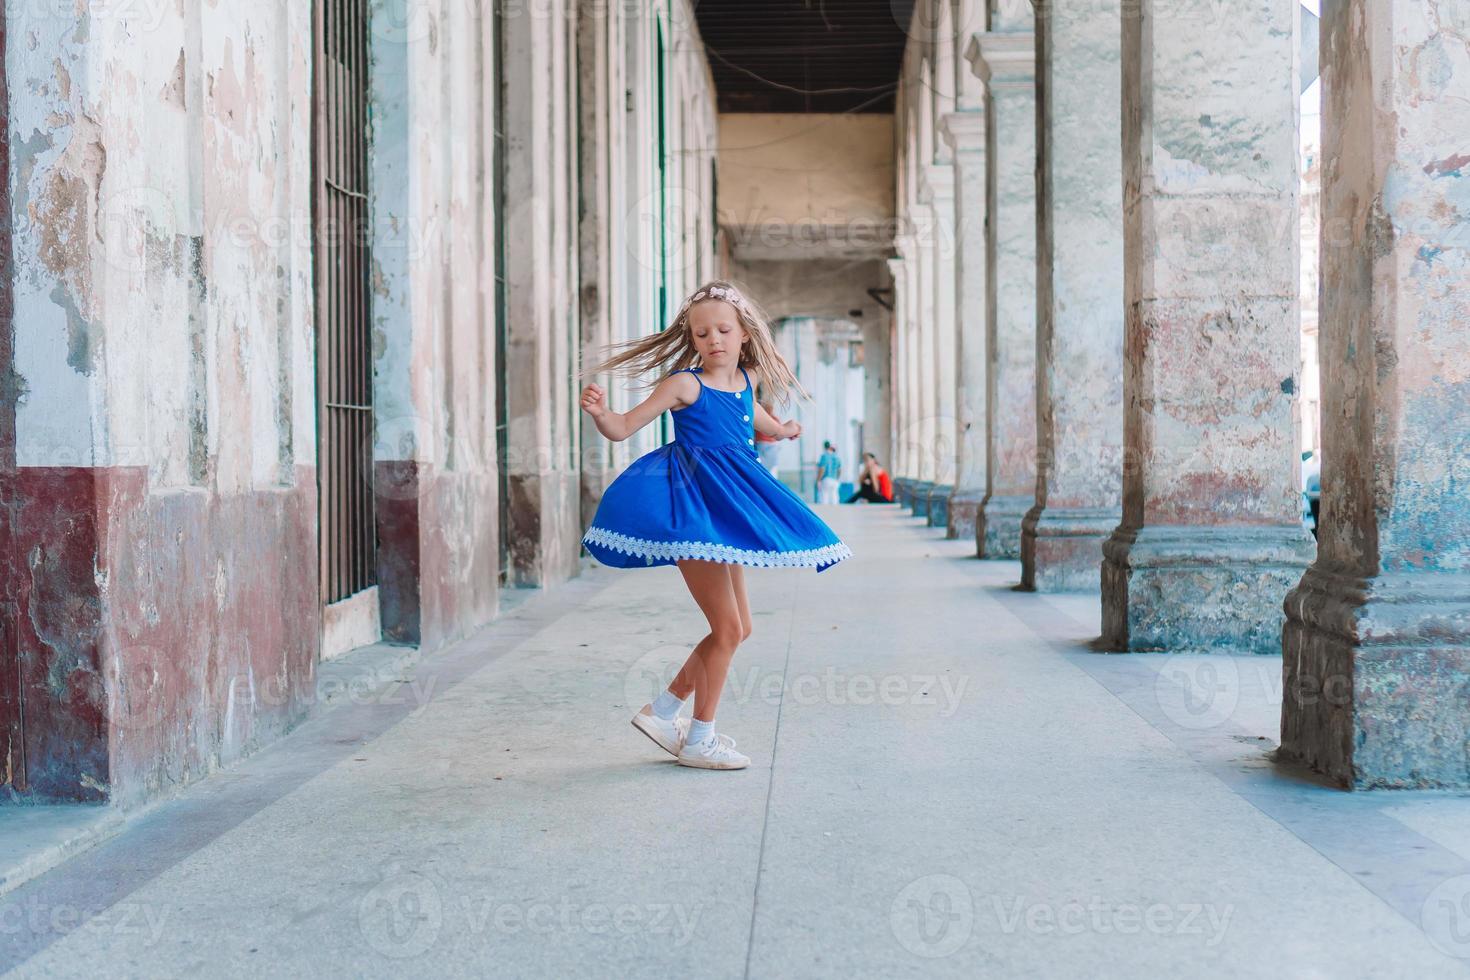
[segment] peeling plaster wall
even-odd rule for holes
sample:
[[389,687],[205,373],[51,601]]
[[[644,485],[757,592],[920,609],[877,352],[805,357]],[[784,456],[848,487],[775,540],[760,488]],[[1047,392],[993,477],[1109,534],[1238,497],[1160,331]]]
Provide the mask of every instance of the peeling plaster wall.
[[1035,46],[1028,12],[1026,18],[1012,21],[979,36],[976,68],[987,81],[988,216],[987,305],[988,492],[977,522],[977,545],[981,558],[1020,558],[1022,520],[1035,501],[1037,449],[1036,380],[1037,275]]
[[11,80],[10,128],[15,322],[15,370],[25,390],[17,408],[17,465],[91,465],[97,457],[93,427],[106,391],[97,366],[103,340],[89,318],[95,318],[97,262],[92,252],[106,162],[95,119],[87,115],[84,92],[97,69],[89,42],[93,27],[90,16],[76,20],[30,10],[8,15],[7,75]]
[[[146,465],[154,487],[212,486],[224,492],[293,484],[293,464],[314,462],[312,374],[299,370],[310,351],[309,130],[309,17],[265,8],[242,12],[189,5],[184,14],[144,4],[135,19],[123,15],[58,17],[22,8],[11,23],[12,118],[17,320],[17,371],[27,379],[27,396],[18,410],[18,465]],[[158,358],[162,350],[187,351],[187,357]]]
[[[1142,104],[1141,142],[1128,149],[1128,208],[1136,216],[1128,270],[1131,311],[1127,369],[1136,376],[1128,402],[1129,452],[1139,457],[1125,479],[1124,511],[1130,527],[1146,523],[1290,525],[1300,518],[1298,437],[1293,412],[1299,344],[1297,68],[1290,64],[1296,3],[1272,0],[1245,16],[1201,16],[1198,11],[1159,9],[1150,48],[1124,50],[1125,65],[1142,57],[1149,68],[1126,77],[1125,108]],[[1205,58],[1217,65],[1209,83],[1172,83],[1173,78],[1197,78]]]
[[1121,148],[1120,6],[1113,0],[1081,10],[1058,4],[1036,20],[1038,197],[1036,418],[1038,458],[1035,504],[1022,526],[1022,586],[1045,591],[1098,590],[1103,542],[1121,518],[1123,335],[1124,331]]
[[[987,353],[988,293],[987,281],[988,165],[986,122],[982,94],[960,98],[960,109],[944,117],[944,128],[954,164],[955,207],[956,399],[956,488],[948,503],[949,536],[969,540],[975,539],[978,512],[987,491],[988,434],[987,423],[988,358]],[[967,59],[962,61],[966,75],[980,83]]]
[[[1392,2],[1387,10],[1358,2],[1347,3],[1347,14],[1331,17],[1326,70],[1344,76],[1335,84],[1327,78],[1324,114],[1343,131],[1324,150],[1324,159],[1339,168],[1325,188],[1323,339],[1324,382],[1341,392],[1328,403],[1336,410],[1323,420],[1323,487],[1332,486],[1322,531],[1323,563],[1352,576],[1428,571],[1470,575],[1470,509],[1463,494],[1470,479],[1470,342],[1470,117],[1465,98],[1470,70],[1470,3],[1441,0],[1420,5]],[[1372,60],[1392,58],[1392,75]]]
[[184,2],[54,10],[51,5],[18,5],[8,12],[16,319],[15,366],[25,392],[17,405],[14,546],[31,572],[16,588],[26,629],[19,637],[30,783],[36,795],[133,803],[205,772],[288,728],[303,712],[317,647],[314,433],[310,224],[310,5],[218,6]]
[[1282,753],[1311,764],[1345,787],[1470,787],[1470,502],[1470,306],[1470,110],[1464,97],[1470,72],[1470,5],[1460,0],[1344,0],[1325,6],[1323,20],[1323,245],[1321,329],[1323,490],[1318,559],[1285,603]]
[[372,5],[372,142],[374,454],[380,597],[385,638],[432,649],[462,637],[494,616],[498,605],[498,488],[495,437],[493,160],[494,39],[492,18],[478,6],[445,1],[409,4],[407,0],[376,0]]
[[1299,55],[1296,0],[1269,0],[1229,14],[1155,0],[1141,0],[1141,10],[1123,18],[1123,86],[1125,329],[1123,520],[1105,546],[1103,635],[1110,649],[1186,649],[1273,654],[1280,650],[1282,600],[1313,556],[1313,541],[1302,527],[1297,402],[1300,342],[1298,156]]
[[575,21],[563,0],[535,8],[513,7],[506,17],[506,113],[505,228],[511,244],[507,251],[508,309],[507,342],[510,418],[505,452],[511,491],[511,574],[516,584],[548,584],[569,576],[579,550],[580,512],[575,471],[567,459],[573,450],[568,433],[557,425],[564,413],[557,403],[571,373],[558,334],[568,328],[565,252],[571,245],[570,229],[562,219],[557,197],[569,193],[565,153],[569,152],[566,105],[559,92],[567,85],[565,60],[557,52],[568,44]]

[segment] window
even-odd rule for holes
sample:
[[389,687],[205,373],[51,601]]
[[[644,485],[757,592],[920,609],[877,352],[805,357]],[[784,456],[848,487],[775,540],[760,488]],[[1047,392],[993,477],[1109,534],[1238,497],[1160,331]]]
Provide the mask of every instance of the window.
[[370,220],[367,205],[368,0],[318,0],[315,13],[314,227],[315,231],[318,418],[318,465],[321,579],[324,601],[331,603],[366,589],[376,581],[373,481],[373,421],[369,323]]

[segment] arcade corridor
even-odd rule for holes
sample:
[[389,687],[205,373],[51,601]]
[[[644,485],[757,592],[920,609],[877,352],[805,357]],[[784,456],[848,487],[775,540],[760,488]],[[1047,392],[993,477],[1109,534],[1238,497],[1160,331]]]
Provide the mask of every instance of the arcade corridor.
[[[19,977],[123,975],[808,976],[1470,976],[1470,799],[1462,794],[1353,794],[1322,787],[1266,760],[1278,730],[1280,657],[1105,656],[1088,648],[1099,629],[1096,597],[1015,593],[1013,565],[974,560],[972,547],[892,507],[824,510],[857,556],[831,571],[751,570],[756,633],[737,656],[720,723],[755,760],[746,773],[710,774],[677,767],[626,723],[663,662],[698,637],[702,624],[670,567],[626,574],[594,566],[451,649],[391,670],[387,688],[362,688],[276,744],[143,814],[117,835],[0,898],[0,966]],[[324,672],[324,684],[369,669],[369,650]]]

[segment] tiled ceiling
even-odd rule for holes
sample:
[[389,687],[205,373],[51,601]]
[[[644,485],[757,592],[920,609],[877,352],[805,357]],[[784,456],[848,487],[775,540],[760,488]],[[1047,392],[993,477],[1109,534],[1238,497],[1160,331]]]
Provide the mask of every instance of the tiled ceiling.
[[707,50],[721,112],[891,112],[914,0],[694,0],[699,28]]

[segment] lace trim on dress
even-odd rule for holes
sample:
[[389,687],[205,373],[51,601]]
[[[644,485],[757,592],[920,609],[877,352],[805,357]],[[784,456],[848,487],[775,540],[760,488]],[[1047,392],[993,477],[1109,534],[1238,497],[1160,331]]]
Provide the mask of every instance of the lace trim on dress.
[[720,561],[763,567],[800,567],[829,565],[853,556],[850,547],[840,542],[814,549],[779,551],[744,549],[716,543],[692,541],[664,542],[638,538],[597,527],[590,527],[581,540],[630,555],[662,559],[696,559]]

